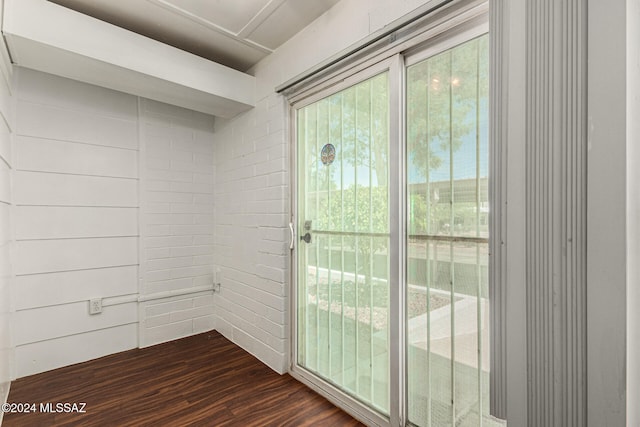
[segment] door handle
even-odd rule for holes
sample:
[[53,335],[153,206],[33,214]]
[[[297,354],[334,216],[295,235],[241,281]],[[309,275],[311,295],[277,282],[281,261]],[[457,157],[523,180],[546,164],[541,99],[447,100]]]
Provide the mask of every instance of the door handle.
[[301,236],[301,240],[305,241],[306,243],[310,243],[312,238],[311,239],[311,235],[308,231],[304,236]]
[[294,248],[295,236],[295,232],[294,227],[292,222],[289,223],[290,235],[290,250],[293,250]]

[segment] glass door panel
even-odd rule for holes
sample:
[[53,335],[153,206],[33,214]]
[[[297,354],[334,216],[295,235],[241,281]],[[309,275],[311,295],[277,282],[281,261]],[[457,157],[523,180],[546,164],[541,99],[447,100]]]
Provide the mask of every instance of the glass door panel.
[[297,110],[298,188],[298,233],[302,239],[298,242],[297,315],[297,364],[324,379],[379,412],[389,414],[389,245],[389,89],[387,71]]
[[486,34],[407,67],[406,84],[407,185],[406,310],[406,364],[408,419],[410,423],[421,426],[468,426],[491,425],[488,416],[489,367],[488,236],[488,38]]

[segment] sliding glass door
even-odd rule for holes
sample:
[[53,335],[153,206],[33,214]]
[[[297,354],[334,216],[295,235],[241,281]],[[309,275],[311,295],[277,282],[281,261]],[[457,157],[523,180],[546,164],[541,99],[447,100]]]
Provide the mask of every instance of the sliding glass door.
[[488,268],[488,41],[486,34],[435,55],[418,55],[407,60],[406,98],[407,154],[406,173],[407,191],[406,288],[407,385],[408,421],[421,426],[482,426],[483,414],[488,414],[489,334]]
[[488,270],[488,37],[477,28],[429,45],[418,53],[387,59],[293,105],[296,143],[295,264],[294,373],[300,373],[337,400],[344,396],[392,425],[445,426],[479,426],[493,423],[488,417],[489,331]]
[[297,361],[299,365],[311,371],[384,414],[389,410],[389,185],[389,95],[388,72],[383,72],[298,110],[297,119],[298,151],[298,227],[300,237],[298,256],[298,344]]

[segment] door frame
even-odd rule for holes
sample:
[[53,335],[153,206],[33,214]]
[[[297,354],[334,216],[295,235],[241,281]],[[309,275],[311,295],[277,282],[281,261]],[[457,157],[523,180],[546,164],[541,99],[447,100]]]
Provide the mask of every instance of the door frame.
[[[290,206],[291,250],[289,284],[289,373],[296,379],[368,425],[401,426],[407,424],[405,307],[406,297],[405,281],[406,269],[406,127],[405,76],[407,67],[487,32],[489,28],[487,3],[483,1],[471,1],[468,9],[459,14],[452,14],[449,20],[426,29],[394,49],[384,49],[376,56],[369,56],[362,61],[334,72],[320,82],[290,97],[288,121],[290,148]],[[381,414],[340,389],[297,364],[298,348],[297,344],[298,258],[298,181],[297,110],[385,71],[389,72],[389,229],[390,236],[389,263],[389,287],[398,286],[399,292],[389,292],[389,333],[390,387],[389,416]]]
[[[345,408],[366,423],[377,425],[399,425],[400,420],[392,420],[385,415],[379,413],[357,399],[297,364],[298,350],[297,342],[298,330],[297,314],[298,286],[299,239],[297,230],[298,218],[298,169],[297,110],[384,72],[388,72],[389,84],[389,117],[400,117],[403,101],[401,97],[403,66],[403,57],[397,54],[390,58],[386,58],[362,70],[350,70],[344,73],[340,80],[290,105],[291,152],[291,209],[290,226],[292,230],[292,238],[290,244],[292,250],[289,300],[290,320],[290,363],[289,372],[292,376],[337,405]],[[400,122],[396,120],[389,120],[389,232],[390,236],[389,267],[390,285],[403,283],[401,277],[403,257],[397,250],[402,247],[398,239],[402,237],[401,230],[402,214],[391,207],[404,206],[400,189],[402,185],[400,174],[402,170],[399,162],[405,157],[399,152],[403,148]],[[392,349],[402,345],[402,323],[400,313],[394,316],[394,308],[402,307],[397,297],[397,292],[390,292],[390,306],[389,327],[390,391],[389,410],[392,418],[403,407],[400,393],[403,389],[400,376],[393,373],[400,370],[400,355]]]

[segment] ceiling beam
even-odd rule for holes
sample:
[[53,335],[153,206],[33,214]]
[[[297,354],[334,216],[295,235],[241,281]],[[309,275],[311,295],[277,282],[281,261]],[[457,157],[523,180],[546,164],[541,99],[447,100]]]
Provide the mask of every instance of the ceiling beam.
[[232,117],[255,106],[255,78],[251,76],[113,25],[44,0],[5,0],[2,28],[14,64],[129,93],[143,97],[226,118]]

